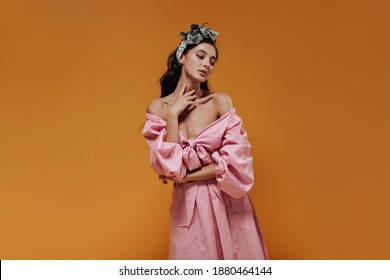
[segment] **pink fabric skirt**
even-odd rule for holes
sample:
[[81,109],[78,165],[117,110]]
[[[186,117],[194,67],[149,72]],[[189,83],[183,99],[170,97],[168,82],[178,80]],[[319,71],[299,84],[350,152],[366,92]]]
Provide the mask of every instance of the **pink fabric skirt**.
[[233,198],[222,191],[218,188],[216,179],[205,180],[175,185],[172,203],[170,210],[170,242],[169,259],[181,259],[218,260],[229,259],[233,260],[244,259],[268,259],[268,254],[263,237],[250,197],[246,194],[243,198],[237,199]]

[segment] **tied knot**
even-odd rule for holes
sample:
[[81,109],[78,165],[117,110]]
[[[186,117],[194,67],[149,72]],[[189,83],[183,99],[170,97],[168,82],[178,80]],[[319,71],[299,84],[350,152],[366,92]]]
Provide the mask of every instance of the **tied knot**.
[[211,156],[202,145],[192,140],[188,140],[187,142],[186,140],[185,146],[183,149],[183,160],[186,165],[188,170],[193,170],[205,165],[212,163],[212,159]]
[[195,148],[196,144],[195,146],[195,142],[194,139],[191,139],[187,141],[188,145],[193,148]]
[[191,24],[191,30],[188,32],[182,32],[178,35],[183,38],[183,39],[178,48],[176,52],[176,56],[178,63],[183,52],[188,45],[199,44],[203,39],[208,38],[215,42],[217,37],[220,33],[204,26],[208,23],[204,23],[203,25],[199,27],[198,24]]

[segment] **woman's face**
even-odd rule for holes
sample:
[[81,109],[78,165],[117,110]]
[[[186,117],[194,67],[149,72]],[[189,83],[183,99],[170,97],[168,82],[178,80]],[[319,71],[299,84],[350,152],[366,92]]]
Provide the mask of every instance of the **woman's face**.
[[197,81],[202,82],[206,81],[213,70],[216,62],[216,52],[215,47],[208,43],[200,43],[185,54],[181,57],[179,62],[182,64],[183,69],[186,73],[189,76],[193,79]]

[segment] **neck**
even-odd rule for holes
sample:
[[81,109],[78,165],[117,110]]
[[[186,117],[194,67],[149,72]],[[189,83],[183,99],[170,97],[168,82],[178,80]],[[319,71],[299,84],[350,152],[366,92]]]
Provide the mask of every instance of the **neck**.
[[200,87],[200,82],[194,81],[185,76],[185,73],[182,73],[182,74],[176,87],[176,88],[172,94],[174,96],[178,96],[180,92],[184,85],[186,85],[185,93],[186,92],[195,89],[195,94],[197,98],[201,98],[203,95],[203,91]]

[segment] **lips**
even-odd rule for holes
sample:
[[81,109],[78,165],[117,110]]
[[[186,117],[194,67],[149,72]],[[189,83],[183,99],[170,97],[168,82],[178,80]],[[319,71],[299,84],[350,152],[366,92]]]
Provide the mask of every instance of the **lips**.
[[199,70],[199,72],[204,73],[202,74],[207,75],[207,71],[203,70]]

